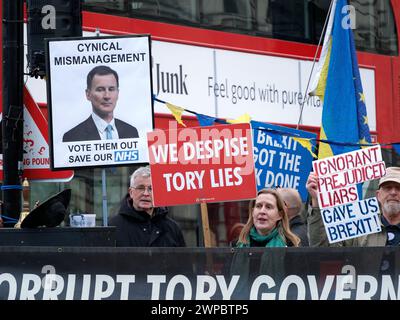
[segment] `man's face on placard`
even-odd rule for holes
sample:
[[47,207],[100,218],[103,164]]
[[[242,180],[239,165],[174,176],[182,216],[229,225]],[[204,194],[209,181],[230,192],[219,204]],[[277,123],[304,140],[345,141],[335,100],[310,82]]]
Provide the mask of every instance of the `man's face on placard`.
[[90,88],[86,89],[86,95],[87,99],[92,103],[93,112],[103,119],[107,121],[111,121],[118,97],[119,91],[117,81],[113,74],[101,75],[96,74],[93,78],[91,84]]

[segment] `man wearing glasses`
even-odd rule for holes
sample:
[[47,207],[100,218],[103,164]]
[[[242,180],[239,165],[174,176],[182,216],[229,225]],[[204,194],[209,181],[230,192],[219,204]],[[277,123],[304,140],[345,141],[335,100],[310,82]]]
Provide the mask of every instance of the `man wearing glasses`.
[[130,177],[130,186],[129,191],[122,201],[117,215],[110,219],[109,226],[117,226],[116,237],[116,245],[119,247],[181,247],[186,246],[182,232],[176,222],[167,216],[168,211],[165,207],[154,208],[153,204],[150,167],[139,167]]

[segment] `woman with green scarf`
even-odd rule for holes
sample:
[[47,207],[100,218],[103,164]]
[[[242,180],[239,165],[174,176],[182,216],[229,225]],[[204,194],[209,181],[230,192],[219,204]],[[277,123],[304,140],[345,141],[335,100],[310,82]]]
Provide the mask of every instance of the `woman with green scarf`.
[[290,246],[299,247],[300,239],[291,231],[289,225],[289,221],[283,200],[277,191],[273,189],[262,189],[257,194],[256,199],[251,201],[249,205],[249,218],[242,230],[236,247],[285,247]]

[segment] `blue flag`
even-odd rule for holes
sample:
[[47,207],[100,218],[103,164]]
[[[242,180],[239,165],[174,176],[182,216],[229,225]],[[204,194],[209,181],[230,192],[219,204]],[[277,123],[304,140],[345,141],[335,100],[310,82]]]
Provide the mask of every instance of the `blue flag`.
[[200,126],[211,126],[215,124],[215,123],[220,124],[226,124],[228,123],[224,120],[217,118],[209,116],[202,114],[196,113],[196,116]]
[[356,53],[350,17],[347,0],[334,0],[325,38],[320,61],[322,65],[321,75],[319,80],[317,93],[323,100],[322,122],[321,127],[320,138],[328,140],[334,143],[320,143],[319,152],[319,159],[355,150],[361,148],[356,144],[364,144],[371,143],[371,138],[368,123],[364,93],[362,87]]

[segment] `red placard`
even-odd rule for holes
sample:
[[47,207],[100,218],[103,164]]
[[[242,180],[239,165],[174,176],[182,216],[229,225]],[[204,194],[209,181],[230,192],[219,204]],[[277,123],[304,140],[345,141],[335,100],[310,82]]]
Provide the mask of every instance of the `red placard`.
[[250,123],[221,125],[206,127],[183,128],[176,130],[156,130],[148,133],[149,158],[152,178],[154,206],[165,206],[189,204],[204,202],[215,202],[232,201],[255,198],[256,194],[256,187],[251,130]]

